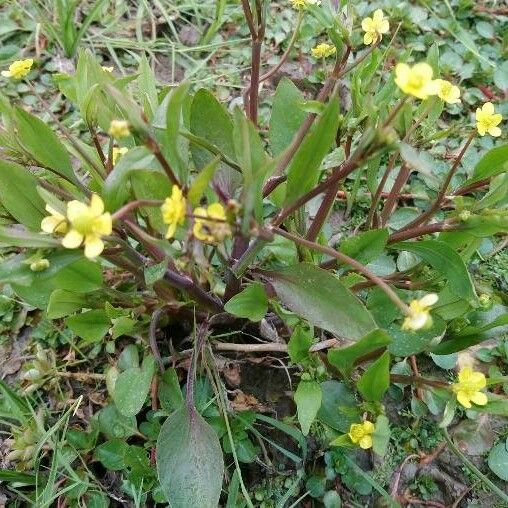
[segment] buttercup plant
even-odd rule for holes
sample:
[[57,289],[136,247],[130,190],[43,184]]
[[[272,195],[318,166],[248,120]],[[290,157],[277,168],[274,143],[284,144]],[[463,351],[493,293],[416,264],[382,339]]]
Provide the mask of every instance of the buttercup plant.
[[[497,138],[504,137],[500,103],[472,104],[480,92],[457,87],[459,76],[440,74],[438,43],[426,49],[427,59],[414,61],[397,46],[396,13],[376,10],[362,20],[342,2],[321,4],[315,0],[290,0],[296,29],[281,60],[265,70],[267,16],[273,7],[262,0],[240,2],[250,36],[252,63],[241,94],[230,104],[222,104],[210,91],[187,82],[172,86],[158,82],[145,59],[136,74],[119,77],[86,50],[79,53],[75,74],[56,74],[55,85],[82,119],[69,127],[51,116],[42,119],[2,97],[2,135],[0,139],[0,203],[4,209],[0,235],[9,268],[0,277],[20,299],[73,329],[76,352],[93,346],[113,354],[116,340],[145,349],[142,363],[128,355],[95,381],[107,381],[111,403],[123,423],[150,412],[151,424],[131,435],[154,442],[151,461],[156,463],[163,498],[176,506],[204,506],[195,492],[207,492],[207,506],[225,505],[223,448],[237,469],[228,471],[247,501],[238,454],[255,446],[235,446],[233,432],[245,437],[259,418],[298,440],[302,466],[307,463],[305,437],[316,429],[320,446],[356,447],[355,453],[385,454],[391,436],[386,401],[392,389],[406,392],[419,412],[442,416],[442,428],[453,423],[457,404],[472,412],[508,414],[507,397],[482,390],[505,379],[463,368],[456,378],[438,369],[450,356],[485,340],[507,312],[497,294],[486,308],[468,269],[484,238],[493,243],[508,232],[505,179],[508,150]],[[287,363],[297,413],[282,423],[257,413],[260,403],[237,418],[221,377],[227,355],[256,355],[262,352]],[[304,55],[323,78],[315,93],[283,76],[275,90],[260,85],[275,75],[298,44],[300,25],[309,16],[318,30],[311,40],[322,41]],[[200,357],[215,397],[205,409],[194,401]],[[33,61],[14,62],[3,75],[27,80]],[[459,146],[446,137],[453,131],[461,133]],[[185,398],[178,383],[187,369]],[[176,396],[157,399],[170,386]],[[159,340],[158,333],[167,331],[172,342]],[[479,157],[463,157],[473,147]],[[414,181],[418,194],[405,188]],[[143,411],[150,396],[152,410]],[[196,472],[190,483],[186,470]]]

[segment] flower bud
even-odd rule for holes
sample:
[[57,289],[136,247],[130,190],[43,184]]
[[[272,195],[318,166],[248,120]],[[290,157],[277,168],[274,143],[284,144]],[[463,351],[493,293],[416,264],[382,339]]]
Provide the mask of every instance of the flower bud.
[[43,258],[33,262],[30,265],[30,269],[35,272],[38,272],[46,270],[50,265],[50,263],[48,259]]

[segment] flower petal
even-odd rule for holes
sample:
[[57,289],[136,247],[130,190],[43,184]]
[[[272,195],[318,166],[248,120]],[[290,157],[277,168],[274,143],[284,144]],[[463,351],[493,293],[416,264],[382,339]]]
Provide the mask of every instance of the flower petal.
[[363,449],[367,449],[371,448],[373,443],[371,435],[366,435],[362,437],[359,442],[359,446]]
[[458,391],[460,392],[457,392],[457,400],[462,406],[467,408],[471,408],[472,406],[469,399],[466,394],[462,391]]
[[482,406],[487,404],[488,400],[488,398],[486,394],[482,392],[478,391],[471,396],[471,401],[478,405]]
[[112,220],[111,216],[109,212],[107,212],[98,217],[94,221],[94,232],[100,235],[110,235],[112,232]]
[[93,194],[91,198],[90,206],[90,210],[94,216],[98,216],[102,214],[104,211],[104,204],[100,196],[96,194]]
[[490,102],[488,102],[484,104],[482,108],[483,113],[485,113],[488,115],[493,115],[495,110],[494,107],[494,105]]
[[77,248],[82,244],[84,238],[83,235],[76,230],[72,228],[64,237],[62,240],[62,245],[66,248],[72,249]]
[[88,206],[80,201],[74,200],[67,203],[67,218],[72,222],[84,215],[88,213]]
[[92,235],[90,235],[85,238],[85,246],[84,253],[87,258],[94,258],[100,255],[104,249],[104,244],[100,237]]
[[425,307],[430,307],[436,304],[437,303],[439,298],[437,294],[433,293],[429,293],[422,297],[419,301],[420,304]]
[[496,137],[497,137],[501,136],[502,132],[500,128],[496,126],[493,126],[489,128],[488,132],[491,136]]

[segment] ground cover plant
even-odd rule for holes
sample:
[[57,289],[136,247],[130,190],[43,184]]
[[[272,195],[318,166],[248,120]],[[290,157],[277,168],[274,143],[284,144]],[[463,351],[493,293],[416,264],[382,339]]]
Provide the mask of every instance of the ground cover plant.
[[282,4],[259,0],[232,2],[38,2],[10,2],[3,6],[0,147],[1,347],[5,359],[0,384],[1,443],[0,502],[8,506],[154,506],[191,507],[388,506],[508,506],[507,294],[508,166],[505,119],[508,114],[507,10],[495,2],[374,2],[295,0]]

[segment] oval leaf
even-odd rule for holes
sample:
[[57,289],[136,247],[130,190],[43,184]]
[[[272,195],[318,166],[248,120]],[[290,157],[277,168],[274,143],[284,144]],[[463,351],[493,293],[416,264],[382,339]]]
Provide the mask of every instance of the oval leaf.
[[303,263],[285,268],[277,272],[263,272],[264,276],[270,281],[282,303],[292,311],[309,321],[313,325],[345,338],[357,340],[366,335],[377,327],[371,315],[364,306],[337,278],[327,271],[309,264]]
[[224,471],[224,462],[219,440],[215,432],[194,408],[183,405],[170,416],[161,427],[156,449],[158,477],[163,491],[172,508],[217,508],[219,501]]
[[308,435],[310,428],[320,408],[322,400],[322,392],[321,387],[318,382],[301,380],[295,393],[294,398],[297,408],[298,417],[304,436]]

